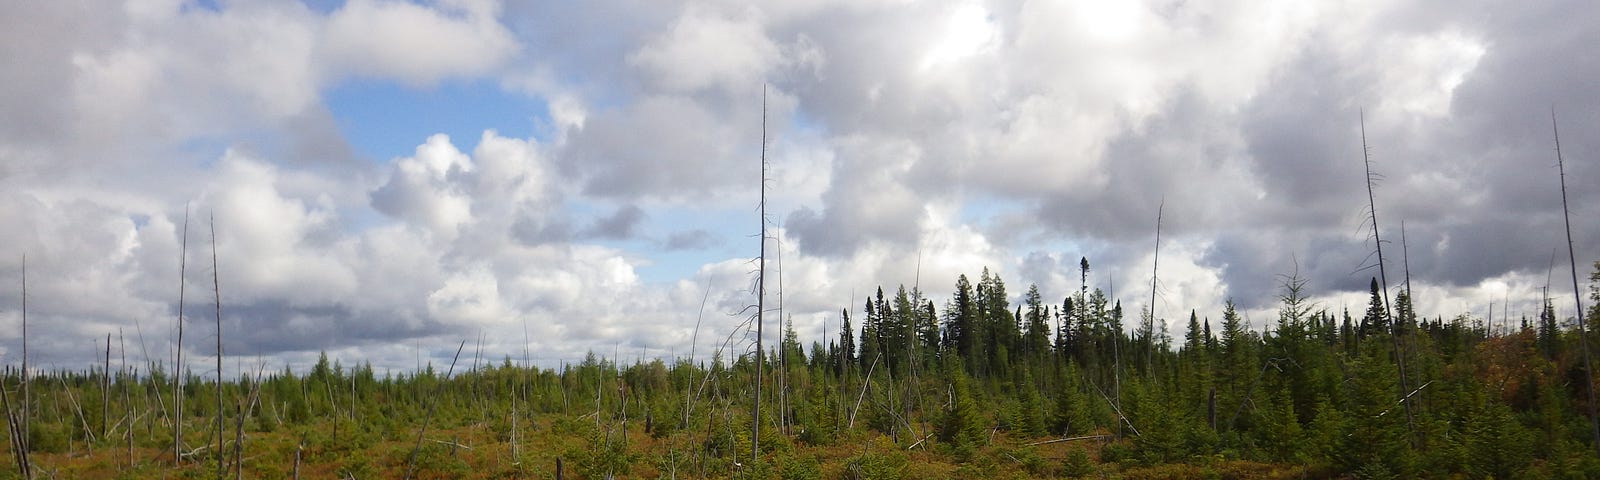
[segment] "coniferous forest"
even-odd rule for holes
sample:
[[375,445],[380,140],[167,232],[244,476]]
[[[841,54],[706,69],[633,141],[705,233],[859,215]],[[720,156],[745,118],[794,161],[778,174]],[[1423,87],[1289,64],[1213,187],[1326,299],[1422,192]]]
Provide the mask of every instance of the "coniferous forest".
[[[803,346],[789,324],[758,372],[755,351],[732,351],[730,341],[691,360],[589,358],[557,368],[536,368],[515,357],[487,358],[469,340],[459,343],[454,364],[379,376],[370,365],[323,359],[304,373],[259,365],[221,385],[189,364],[180,378],[164,360],[135,359],[126,341],[107,337],[101,367],[80,371],[42,371],[26,376],[11,366],[3,377],[11,464],[0,475],[9,478],[693,478],[1600,478],[1594,431],[1584,323],[1557,317],[1550,298],[1539,316],[1491,325],[1472,315],[1446,318],[1416,311],[1403,287],[1388,303],[1373,279],[1370,303],[1361,311],[1334,310],[1310,301],[1307,282],[1292,276],[1279,279],[1277,317],[1253,326],[1229,303],[1221,312],[1189,312],[1179,336],[1089,285],[1090,265],[1082,260],[1083,288],[1058,300],[1030,286],[1014,306],[1003,278],[984,270],[975,280],[960,276],[942,306],[905,287],[881,289],[855,308],[842,309],[836,338]],[[1600,321],[1600,289],[1588,288],[1587,322]],[[753,385],[762,383],[758,429],[752,429]],[[1600,281],[1598,261],[1590,284]]]

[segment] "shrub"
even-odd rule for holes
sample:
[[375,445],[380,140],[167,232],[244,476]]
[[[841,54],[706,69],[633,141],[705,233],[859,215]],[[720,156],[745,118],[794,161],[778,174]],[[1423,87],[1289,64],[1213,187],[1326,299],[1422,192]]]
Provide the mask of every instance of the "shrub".
[[890,443],[886,446],[882,445],[873,445],[860,454],[850,457],[846,461],[846,478],[860,480],[896,480],[906,478],[908,459],[904,453],[887,440],[880,438],[879,443]]
[[568,451],[566,455],[573,459],[573,463],[580,477],[589,478],[604,478],[607,474],[624,475],[628,473],[634,458],[628,453],[622,443],[608,438],[597,432],[589,437],[587,445]]
[[805,456],[800,457],[790,456],[778,459],[778,477],[783,480],[806,480],[821,478],[820,464],[815,457]]
[[1085,449],[1079,448],[1069,450],[1069,451],[1062,465],[1062,475],[1074,478],[1079,478],[1086,477],[1093,474],[1095,470],[1093,463]]
[[68,447],[68,436],[63,425],[41,422],[34,422],[29,425],[29,441],[28,445],[32,451],[47,453],[64,453]]

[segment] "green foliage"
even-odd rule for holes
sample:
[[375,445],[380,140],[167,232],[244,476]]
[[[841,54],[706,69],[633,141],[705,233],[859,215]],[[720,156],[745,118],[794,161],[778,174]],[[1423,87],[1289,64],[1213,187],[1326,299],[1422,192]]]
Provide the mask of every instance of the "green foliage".
[[69,441],[68,426],[58,423],[32,422],[30,426],[28,447],[35,452],[50,453],[63,453],[67,451]]
[[845,459],[846,471],[845,478],[855,480],[900,480],[906,478],[909,458],[890,442],[875,442],[863,452]]
[[1100,453],[1100,458],[1102,462],[1110,463],[1119,462],[1137,462],[1139,455],[1137,448],[1132,443],[1121,441],[1107,444],[1102,447]]
[[1046,476],[1051,469],[1051,464],[1034,449],[1030,447],[1021,447],[1002,452],[1001,454],[1016,463],[1029,473],[1036,476]]
[[938,425],[938,436],[941,441],[960,447],[970,447],[976,445],[981,437],[984,423],[979,412],[979,407],[970,395],[967,378],[965,374],[958,369],[952,375],[952,396],[951,407],[943,416]]
[[1136,456],[1140,463],[1150,465],[1182,461],[1191,455],[1183,435],[1183,431],[1171,414],[1163,412],[1141,415],[1141,433],[1133,438],[1133,445],[1137,451]]
[[1046,424],[1046,419],[1040,395],[1030,373],[1025,373],[1023,382],[1018,387],[1018,400],[1012,413],[1011,426],[1013,431],[1027,438],[1037,437],[1047,433]]
[[1093,462],[1087,452],[1081,448],[1074,448],[1069,450],[1065,459],[1062,465],[1061,474],[1066,477],[1073,478],[1082,478],[1092,475],[1095,471],[1095,467]]
[[1295,416],[1287,394],[1280,390],[1276,395],[1269,396],[1263,400],[1255,411],[1257,428],[1255,432],[1258,446],[1260,445],[1267,460],[1284,463],[1295,463],[1306,459],[1305,453],[1307,440],[1302,431],[1302,427]]
[[1075,361],[1069,361],[1059,381],[1061,386],[1055,394],[1055,405],[1049,430],[1051,433],[1073,435],[1083,434],[1092,430],[1094,426],[1090,419],[1090,410],[1086,395],[1081,389],[1079,382],[1080,374]]
[[1369,354],[1351,362],[1355,374],[1351,380],[1349,428],[1334,454],[1335,464],[1345,471],[1349,471],[1362,478],[1403,478],[1413,473],[1414,453],[1407,437],[1405,413],[1402,406],[1396,405],[1395,369],[1389,364]]
[[[460,478],[470,472],[470,468],[460,456],[452,454],[451,450],[441,445],[426,445],[417,452],[415,463],[415,476],[419,478]],[[352,473],[356,470],[370,468],[370,466],[360,462],[354,463],[349,463],[348,459],[342,459],[348,472]]]
[[613,475],[625,475],[629,473],[634,459],[619,439],[612,438],[610,433],[593,432],[583,446],[567,450],[566,457],[572,460],[578,474],[585,478],[601,478]]
[[[338,461],[339,465],[337,471],[340,477],[359,478],[374,478],[378,477],[377,468],[370,457],[359,455],[348,455]],[[447,472],[455,472],[457,467],[465,468],[465,462],[450,462]],[[419,452],[419,460],[421,456]]]
[[1510,478],[1525,469],[1532,460],[1531,435],[1512,415],[1509,408],[1500,403],[1490,403],[1476,414],[1468,417],[1465,429],[1466,471],[1471,475],[1482,478]]
[[821,478],[821,469],[819,461],[814,456],[785,456],[777,459],[778,471],[778,477],[782,480],[808,480]]

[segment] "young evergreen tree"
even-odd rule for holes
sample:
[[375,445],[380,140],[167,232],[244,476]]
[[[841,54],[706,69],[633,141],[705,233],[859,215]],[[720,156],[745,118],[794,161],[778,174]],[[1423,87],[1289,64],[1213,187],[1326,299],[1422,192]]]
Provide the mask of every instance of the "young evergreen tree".
[[955,348],[956,353],[963,361],[969,373],[975,373],[983,356],[976,316],[976,305],[973,288],[965,274],[958,276],[951,307],[947,313],[947,334]]
[[1258,342],[1246,327],[1242,318],[1238,314],[1234,303],[1230,297],[1224,305],[1220,363],[1217,372],[1217,385],[1222,398],[1219,404],[1219,422],[1231,426],[1246,403],[1253,398],[1252,393],[1258,372],[1256,347]]
[[1560,352],[1559,331],[1556,322],[1556,316],[1551,298],[1545,297],[1540,315],[1537,341],[1546,359],[1555,360]]
[[1411,296],[1409,291],[1402,290],[1396,296],[1394,302],[1395,320],[1395,326],[1394,330],[1397,335],[1406,336],[1410,335],[1415,332],[1417,328],[1416,321],[1416,316]]
[[1018,407],[1012,418],[1012,426],[1015,431],[1025,437],[1037,437],[1047,433],[1046,418],[1037,385],[1031,373],[1031,369],[1024,367],[1022,376],[1023,380],[1017,389],[1018,401]]
[[911,362],[916,358],[913,351],[920,340],[917,330],[919,311],[919,306],[913,303],[909,294],[902,284],[894,296],[893,305],[894,313],[891,317],[894,325],[894,334],[892,338],[892,347],[885,347],[894,352],[896,375],[907,375],[911,366]]
[[878,353],[883,356],[884,366],[891,375],[898,376],[903,374],[903,361],[906,354],[905,332],[907,324],[895,310],[895,306],[889,300],[884,297],[883,290],[880,285],[874,300],[877,314],[877,334],[879,338]]
[[1054,350],[1059,362],[1065,363],[1077,348],[1074,335],[1077,314],[1075,310],[1073,297],[1069,296],[1064,299],[1061,307],[1057,312],[1057,329],[1055,333]]
[[1353,324],[1352,318],[1348,309],[1344,309],[1342,317],[1342,322],[1339,336],[1343,343],[1343,350],[1348,356],[1355,353],[1357,344],[1360,338],[1356,329]]
[[1213,334],[1210,321],[1209,322],[1209,316],[1205,318],[1203,330],[1204,330],[1205,344],[1208,352],[1215,352],[1217,348],[1217,338]]
[[1060,386],[1055,393],[1055,405],[1049,428],[1050,432],[1062,435],[1078,435],[1091,431],[1093,427],[1087,394],[1083,391],[1081,382],[1082,374],[1075,361],[1069,361],[1063,372]]
[[1010,359],[1014,344],[1012,330],[1014,319],[1007,300],[1004,284],[997,275],[992,275],[987,268],[983,268],[976,291],[978,333],[983,346],[983,369],[979,370],[982,376],[1003,378],[1009,376]]
[[1024,298],[1026,313],[1024,317],[1025,331],[1024,350],[1030,360],[1037,366],[1043,366],[1050,348],[1049,337],[1049,329],[1046,319],[1045,307],[1036,284],[1030,286]]
[[1373,276],[1370,285],[1369,305],[1361,321],[1358,336],[1363,339],[1375,335],[1383,334],[1389,332],[1389,320],[1377,278]]
[[1413,475],[1416,461],[1415,454],[1407,437],[1405,419],[1400,407],[1396,402],[1394,386],[1397,381],[1397,373],[1389,361],[1380,355],[1389,342],[1382,340],[1361,341],[1361,354],[1348,365],[1351,371],[1348,387],[1348,428],[1335,454],[1336,464],[1341,471],[1352,472],[1356,477],[1377,478],[1406,478]]
[[865,313],[862,320],[859,349],[860,353],[858,359],[860,368],[864,371],[868,370],[873,363],[881,361],[881,345],[882,339],[879,331],[878,316],[872,300],[868,299],[865,303]]
[[1184,350],[1188,353],[1193,354],[1198,352],[1202,349],[1204,344],[1203,333],[1195,310],[1191,310],[1191,315],[1187,325],[1185,337]]
[[922,313],[918,319],[923,348],[923,360],[928,365],[934,365],[942,351],[942,340],[938,323],[938,315],[933,302],[929,300],[923,306]]
[[985,424],[981,411],[982,407],[973,399],[967,375],[958,367],[951,369],[950,404],[940,420],[937,431],[940,441],[955,445],[958,449],[963,448],[971,449],[981,441]]
[[854,337],[854,331],[851,324],[849,310],[847,309],[841,309],[841,328],[839,342],[839,354],[840,358],[839,373],[842,376],[846,368],[856,363],[856,345]]

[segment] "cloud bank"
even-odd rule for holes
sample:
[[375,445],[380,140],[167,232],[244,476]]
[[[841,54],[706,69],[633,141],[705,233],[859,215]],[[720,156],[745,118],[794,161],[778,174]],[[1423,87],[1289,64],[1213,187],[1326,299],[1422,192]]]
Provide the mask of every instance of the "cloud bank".
[[[449,344],[482,337],[495,356],[529,350],[547,367],[594,352],[625,357],[708,355],[730,332],[742,352],[739,311],[750,303],[762,151],[767,154],[772,299],[781,255],[784,312],[807,343],[836,328],[838,309],[855,306],[878,286],[920,286],[940,303],[958,276],[991,268],[1021,293],[1034,283],[1054,302],[1077,288],[1077,259],[1090,258],[1092,286],[1111,291],[1134,311],[1149,302],[1157,210],[1163,214],[1156,315],[1179,320],[1190,308],[1214,317],[1230,297],[1265,324],[1283,274],[1299,274],[1324,308],[1362,305],[1371,265],[1362,140],[1380,177],[1375,194],[1391,285],[1407,270],[1425,315],[1514,316],[1533,312],[1551,270],[1558,279],[1566,263],[1551,114],[1559,118],[1580,271],[1599,253],[1600,139],[1599,28],[1580,1],[1511,6],[1500,2],[1073,2],[547,2],[352,0],[332,7],[245,0],[232,2],[134,1],[112,6],[45,2],[14,7],[0,27],[0,223],[0,243],[10,247],[1,264],[0,339],[6,362],[18,355],[23,256],[27,255],[30,352],[42,366],[87,364],[93,343],[119,331],[158,358],[170,357],[182,259],[189,329],[213,336],[212,295],[222,297],[224,347],[235,358],[304,365],[320,351],[397,370],[446,355]],[[463,84],[540,102],[533,135],[428,136],[394,146],[410,155],[376,159],[352,146],[329,92],[371,81],[423,93]],[[419,116],[360,120],[432,126],[439,119]],[[211,241],[215,241],[219,292],[212,292]]]

